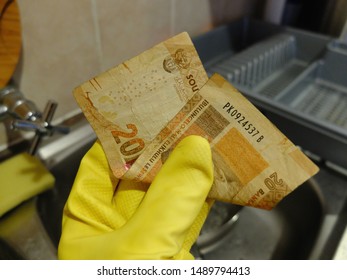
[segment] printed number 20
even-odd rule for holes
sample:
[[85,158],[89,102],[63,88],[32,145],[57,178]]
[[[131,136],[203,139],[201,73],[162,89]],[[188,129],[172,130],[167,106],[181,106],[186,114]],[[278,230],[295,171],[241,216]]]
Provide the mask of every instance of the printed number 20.
[[269,177],[264,180],[265,185],[270,189],[268,190],[273,190],[277,187],[279,186],[283,186],[283,180],[278,178],[277,172],[273,172]]
[[[120,148],[120,152],[121,152],[123,156],[130,157],[135,155],[141,151],[142,151],[145,146],[144,140],[140,138],[133,138],[134,137],[137,135],[138,131],[137,127],[133,124],[127,124],[126,127],[132,131],[128,132],[121,131],[115,130],[111,131],[112,134],[117,144],[121,144]],[[132,138],[122,143],[121,137],[124,138]]]

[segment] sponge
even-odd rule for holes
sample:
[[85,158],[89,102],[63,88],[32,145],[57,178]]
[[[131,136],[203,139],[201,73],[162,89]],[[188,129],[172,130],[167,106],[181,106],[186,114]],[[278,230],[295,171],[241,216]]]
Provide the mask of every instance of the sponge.
[[53,176],[44,166],[40,161],[40,160],[26,153],[22,153],[11,158],[1,163],[0,164],[0,176],[1,180],[0,187],[0,217],[8,211],[12,209],[24,201],[54,186],[54,182],[55,180]]

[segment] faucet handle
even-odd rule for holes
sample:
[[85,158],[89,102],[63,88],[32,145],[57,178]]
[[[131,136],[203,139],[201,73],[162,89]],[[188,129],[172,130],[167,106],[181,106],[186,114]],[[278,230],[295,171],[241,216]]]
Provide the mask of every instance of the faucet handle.
[[55,112],[58,105],[57,103],[51,100],[50,99],[47,103],[43,113],[42,114],[42,120],[47,123],[49,124],[52,120]]
[[65,126],[59,126],[61,125],[53,126],[51,125],[46,122],[38,121],[15,120],[14,120],[11,127],[13,129],[28,131],[32,131],[39,132],[41,135],[46,136],[50,136],[54,134],[56,132],[63,134],[65,134],[69,133],[69,128]]
[[29,153],[33,155],[35,154],[43,136],[46,135],[50,135],[50,136],[56,131],[64,132],[68,133],[69,131],[67,127],[65,129],[52,129],[55,127],[51,125],[51,124],[54,114],[58,105],[57,103],[51,100],[49,100],[46,105],[44,111],[42,115],[42,121],[46,130],[45,129],[42,133],[40,130],[36,130],[36,133],[33,139],[29,149]]
[[31,131],[35,131],[35,135],[32,141],[29,150],[29,154],[34,155],[35,154],[43,136],[52,136],[56,132],[60,133],[65,134],[69,133],[69,128],[64,126],[54,126],[50,124],[53,118],[55,111],[57,107],[57,103],[51,100],[47,102],[47,103],[44,111],[41,118],[37,120],[33,121],[21,120],[14,120],[12,123],[12,128]]

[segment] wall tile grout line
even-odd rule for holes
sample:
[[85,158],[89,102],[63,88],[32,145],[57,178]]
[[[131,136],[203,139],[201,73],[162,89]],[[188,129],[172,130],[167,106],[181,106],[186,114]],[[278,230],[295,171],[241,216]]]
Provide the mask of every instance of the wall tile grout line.
[[170,15],[170,32],[171,37],[175,35],[175,21],[176,11],[175,7],[176,3],[175,0],[171,0],[170,10],[171,8]]
[[99,64],[99,70],[100,72],[103,71],[103,64],[104,66],[102,47],[101,38],[100,27],[98,17],[97,3],[96,0],[90,0],[91,6],[91,12],[93,20],[94,30],[95,28],[95,34],[96,50],[98,58]]

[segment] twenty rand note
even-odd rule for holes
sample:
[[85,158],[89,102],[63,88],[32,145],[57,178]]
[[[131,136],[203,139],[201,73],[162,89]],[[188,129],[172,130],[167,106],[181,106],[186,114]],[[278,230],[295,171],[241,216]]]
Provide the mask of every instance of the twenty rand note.
[[250,103],[234,88],[221,77],[217,75],[213,76],[204,87],[207,76],[188,34],[182,33],[87,82],[75,90],[75,97],[99,138],[102,144],[114,175],[119,178],[151,182],[162,165],[162,158],[184,137],[192,134],[204,136],[211,144],[215,169],[215,180],[209,197],[242,205],[247,205],[267,209],[271,209],[285,196],[318,171],[317,167],[281,133]]

